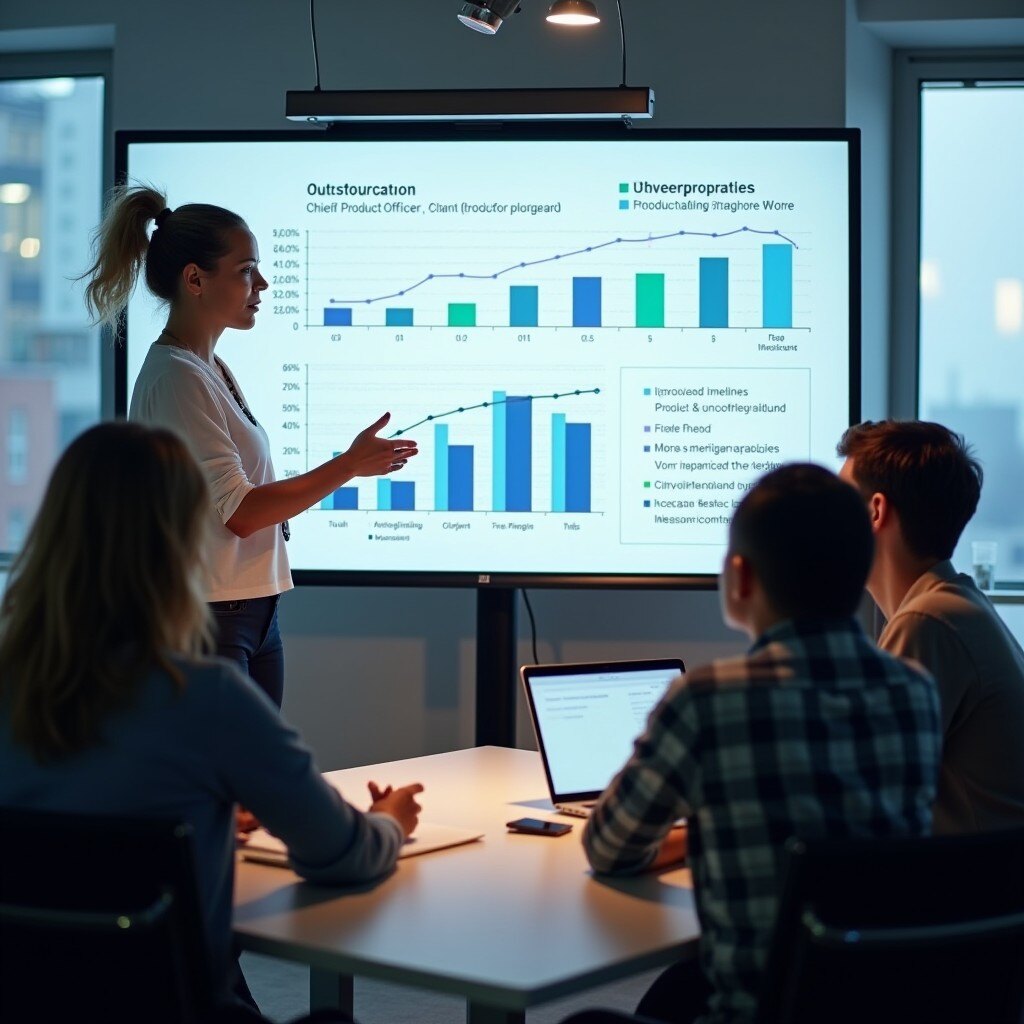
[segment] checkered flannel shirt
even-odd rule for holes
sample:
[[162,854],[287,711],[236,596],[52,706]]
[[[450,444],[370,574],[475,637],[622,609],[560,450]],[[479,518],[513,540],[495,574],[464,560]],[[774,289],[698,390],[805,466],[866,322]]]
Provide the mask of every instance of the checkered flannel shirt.
[[675,681],[653,713],[630,758],[598,803],[585,829],[584,845],[592,867],[601,873],[631,873],[648,867],[674,820],[689,818],[689,858],[701,928],[700,952],[703,969],[713,988],[707,1022],[751,1018],[777,909],[781,855],[787,838],[883,837],[928,834],[941,750],[939,706],[935,683],[919,668],[877,650],[853,619],[813,624],[781,623],[764,634],[745,656],[717,661]]

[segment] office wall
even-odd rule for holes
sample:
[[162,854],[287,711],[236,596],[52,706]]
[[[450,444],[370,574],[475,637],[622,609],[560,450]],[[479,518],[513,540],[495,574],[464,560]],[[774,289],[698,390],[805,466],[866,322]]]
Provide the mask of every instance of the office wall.
[[[472,742],[475,596],[459,590],[309,589],[288,594],[281,607],[288,662],[287,714],[311,740],[324,768],[334,768],[467,745]],[[841,0],[694,0],[625,0],[630,82],[656,88],[658,126],[794,126],[839,125],[878,114],[878,89],[870,89],[871,67],[884,65],[885,50],[860,37],[849,51],[852,16]],[[72,48],[113,38],[112,114],[113,128],[281,128],[284,91],[313,85],[306,4],[269,0],[234,3],[183,1],[170,6],[126,0],[50,0],[45,4],[4,4],[0,11],[0,49]],[[618,34],[609,0],[601,2],[607,20],[593,34],[554,31],[543,22],[544,0],[524,0],[524,10],[491,40],[457,27],[457,0],[399,0],[389,3],[318,3],[322,80],[325,88],[617,84],[619,72]],[[680,654],[690,663],[741,649],[742,639],[722,626],[714,593],[533,591],[541,659],[622,657],[637,654]],[[877,376],[884,367],[884,329],[879,331],[870,371]],[[886,244],[881,218],[867,237],[877,256]],[[855,93],[847,85],[847,60],[864,69]],[[520,618],[520,656],[529,658],[525,614]],[[877,303],[885,303],[883,282],[875,281]],[[881,168],[888,158],[874,153],[867,156]]]

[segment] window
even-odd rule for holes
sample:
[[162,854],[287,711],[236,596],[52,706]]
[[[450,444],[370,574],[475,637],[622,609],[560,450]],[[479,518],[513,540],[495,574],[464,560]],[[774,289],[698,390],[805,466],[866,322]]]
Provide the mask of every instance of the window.
[[917,281],[897,277],[894,295],[894,345],[917,335],[916,359],[894,352],[893,413],[937,421],[964,435],[983,464],[985,476],[981,502],[953,557],[958,570],[971,572],[973,541],[997,542],[996,585],[1024,587],[1024,503],[1021,499],[1024,465],[1024,183],[1024,65],[992,58],[968,61],[905,55],[902,99],[898,96],[896,138],[907,143],[897,170],[895,222],[897,259],[907,268],[915,266]]
[[957,553],[960,565],[970,565],[972,540],[997,541],[996,579],[1024,581],[1024,503],[1020,500],[1024,468],[1024,260],[1021,247],[1024,228],[1024,84],[925,83],[921,95],[921,211],[919,412],[922,418],[939,421],[966,435],[984,464],[985,479],[980,507],[966,530]]
[[9,550],[17,550],[23,543],[27,529],[27,518],[23,509],[19,508],[9,508],[8,513],[6,544]]
[[53,463],[76,432],[100,418],[101,364],[99,332],[89,325],[79,284],[73,281],[89,264],[91,234],[99,219],[102,199],[104,78],[98,76],[49,78],[0,78],[0,456],[5,460],[0,473],[0,557],[19,546],[39,503]]
[[10,409],[8,422],[7,443],[7,482],[12,485],[25,483],[28,476],[29,442],[28,433],[28,416],[24,409],[15,407]]

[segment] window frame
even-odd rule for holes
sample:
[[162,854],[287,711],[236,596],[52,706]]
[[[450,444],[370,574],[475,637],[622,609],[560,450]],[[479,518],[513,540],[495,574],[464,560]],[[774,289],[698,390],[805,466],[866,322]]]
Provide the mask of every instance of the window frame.
[[[899,50],[894,53],[892,139],[893,145],[891,217],[892,243],[892,287],[890,309],[889,414],[896,418],[917,419],[920,411],[920,359],[921,163],[922,158],[921,115],[922,83],[938,81],[1024,81],[1024,48],[974,51]],[[988,594],[996,604],[1024,602],[1024,583],[997,580],[997,588],[1006,592]]]
[[888,391],[890,415],[896,418],[918,418],[920,402],[920,309],[921,149],[921,83],[932,81],[957,81],[1004,80],[1024,81],[1024,48],[975,51],[900,50],[894,53],[893,96],[893,153],[891,218],[892,242],[892,282],[890,320],[890,352]]
[[[100,78],[103,82],[103,96],[101,132],[101,186],[105,195],[113,180],[112,55],[107,49],[84,50],[14,52],[0,51],[0,82],[55,78]],[[113,374],[114,358],[110,332],[104,329],[101,335],[101,347],[97,398],[100,420],[108,418],[113,414],[114,404]],[[10,564],[14,553],[6,550],[0,538],[0,573]]]

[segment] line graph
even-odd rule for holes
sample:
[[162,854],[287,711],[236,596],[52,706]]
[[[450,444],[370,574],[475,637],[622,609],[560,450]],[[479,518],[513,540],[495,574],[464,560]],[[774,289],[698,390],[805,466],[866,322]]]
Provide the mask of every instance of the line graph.
[[406,234],[369,233],[358,240],[359,262],[349,260],[345,247],[357,241],[353,235],[341,240],[333,231],[307,232],[307,280],[316,286],[306,327],[351,328],[502,328],[537,328],[746,329],[794,328],[794,289],[804,289],[809,259],[800,253],[809,241],[798,231],[745,224],[731,228],[722,223],[721,230],[679,229],[619,234],[592,242],[577,228],[578,243],[565,245],[566,237],[550,230],[542,234],[446,231],[414,238]]
[[600,394],[600,387],[591,389],[581,389],[544,395],[507,396],[503,398],[491,401],[484,401],[474,405],[460,406],[443,413],[429,414],[411,425],[395,431],[389,437],[393,438],[401,436],[408,431],[416,428],[426,423],[435,421],[462,413],[520,402],[529,402],[547,399],[556,399],[572,396],[579,396],[587,394]]
[[560,253],[534,260],[516,263],[494,272],[482,274],[469,272],[429,273],[420,280],[397,291],[371,297],[339,299],[331,297],[328,301],[333,304],[352,305],[367,305],[404,296],[430,282],[441,280],[495,280],[509,273],[598,251],[621,244],[647,244],[685,236],[713,238],[726,238],[745,233],[778,237],[795,248],[799,247],[796,241],[775,229],[760,229],[744,226],[739,228],[722,232],[704,232],[681,229],[656,235],[650,234],[635,238],[619,237],[600,243]]

